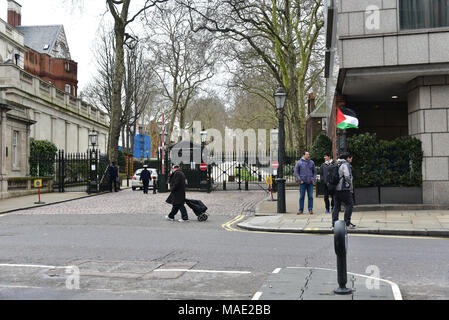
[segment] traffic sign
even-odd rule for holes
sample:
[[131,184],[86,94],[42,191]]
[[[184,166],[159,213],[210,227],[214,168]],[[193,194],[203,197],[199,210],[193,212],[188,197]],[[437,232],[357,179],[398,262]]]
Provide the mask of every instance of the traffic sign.
[[40,179],[36,179],[38,180],[34,180],[34,187],[37,188],[41,188],[42,186],[42,180]]
[[201,163],[203,164],[200,164],[200,170],[203,171],[207,171],[208,167],[209,166],[205,163]]
[[267,177],[266,180],[266,184],[268,185],[272,185],[272,177]]
[[279,162],[277,161],[273,161],[272,164],[272,168],[277,169],[279,168]]

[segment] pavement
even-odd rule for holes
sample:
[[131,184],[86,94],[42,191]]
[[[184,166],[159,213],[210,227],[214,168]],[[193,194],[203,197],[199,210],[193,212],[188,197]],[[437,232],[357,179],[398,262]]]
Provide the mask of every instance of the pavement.
[[[82,199],[88,197],[95,196],[104,193],[89,194],[86,192],[66,192],[62,193],[56,192],[49,193],[41,193],[40,199],[41,203],[35,203],[39,201],[39,198],[37,194],[25,196],[9,198],[0,200],[0,214],[35,208],[40,207],[62,203],[68,202],[74,200]],[[126,180],[124,180],[122,184],[121,189],[127,189],[132,187],[126,187]]]
[[[355,208],[350,221],[357,226],[354,230],[349,228],[348,233],[419,236],[449,237],[449,211],[445,208],[431,210],[424,206],[405,206],[375,206]],[[302,215],[297,215],[299,204],[299,190],[286,190],[286,214],[277,214],[277,201],[271,201],[271,196],[259,203],[255,209],[255,216],[237,224],[241,228],[253,231],[303,233],[321,233],[328,234],[333,233],[331,228],[332,222],[331,214],[325,214],[324,198],[314,198],[314,214],[310,215],[306,209]],[[343,210],[340,214],[340,220],[344,217]],[[304,206],[307,210],[307,198]]]
[[402,300],[402,295],[397,285],[389,280],[377,279],[363,275],[348,273],[347,278],[347,282],[344,287],[351,290],[348,294],[336,294],[334,290],[338,289],[337,280],[337,274],[336,270],[320,268],[298,267],[289,267],[285,268],[278,268],[274,270],[267,280],[253,297],[253,300]]

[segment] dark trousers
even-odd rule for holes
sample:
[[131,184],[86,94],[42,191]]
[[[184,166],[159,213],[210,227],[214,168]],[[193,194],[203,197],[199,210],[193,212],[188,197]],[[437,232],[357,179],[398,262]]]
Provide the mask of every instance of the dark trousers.
[[113,188],[111,187],[114,186],[114,191],[117,192],[118,192],[117,182],[116,178],[114,179],[110,179],[109,182],[109,190],[111,193]]
[[[324,186],[324,199],[326,211],[330,211],[330,207],[333,211],[334,205],[334,193],[335,191],[331,194],[329,191],[328,187],[325,183]],[[329,195],[331,198],[331,203],[329,200]]]
[[351,221],[351,219],[354,201],[353,203],[353,196],[351,192],[349,191],[336,191],[334,196],[335,200],[335,205],[332,214],[332,226],[334,226],[335,222],[339,220],[339,213],[341,209],[341,203],[345,203],[345,207],[344,220],[347,226]]
[[168,218],[174,219],[175,216],[179,210],[181,211],[182,219],[184,220],[188,220],[188,216],[187,211],[184,205],[185,204],[176,204],[178,205],[173,205],[172,209],[168,216],[170,217]]
[[143,181],[143,192],[144,194],[148,194],[149,185],[149,181]]

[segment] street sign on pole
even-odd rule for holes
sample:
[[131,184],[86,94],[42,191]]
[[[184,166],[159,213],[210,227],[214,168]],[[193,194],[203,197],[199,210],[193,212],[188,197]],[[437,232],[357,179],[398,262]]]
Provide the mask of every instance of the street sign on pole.
[[278,169],[279,167],[279,162],[277,161],[273,161],[272,164],[272,168],[274,169]]
[[209,166],[205,163],[201,163],[203,164],[200,164],[200,170],[203,171],[207,171],[208,167]]
[[40,189],[42,186],[42,181],[41,179],[37,179],[35,180],[34,181],[34,187],[38,189],[38,202],[35,202],[35,204],[45,204],[45,202],[41,202],[40,197]]

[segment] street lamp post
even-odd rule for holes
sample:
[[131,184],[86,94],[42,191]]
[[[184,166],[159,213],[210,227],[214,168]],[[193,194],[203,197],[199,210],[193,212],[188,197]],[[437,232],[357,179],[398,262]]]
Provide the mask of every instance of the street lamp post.
[[96,144],[97,146],[98,140],[98,133],[94,130],[92,130],[89,134],[89,140],[92,147],[90,151],[90,179],[88,187],[88,193],[95,192],[96,192],[98,187],[97,182],[97,153],[95,149]]
[[276,108],[280,112],[279,121],[279,148],[278,159],[279,165],[277,179],[276,178],[278,189],[277,213],[286,213],[285,188],[285,180],[283,176],[284,158],[284,109],[287,97],[287,94],[283,88],[284,87],[280,87],[274,95],[275,104]]

